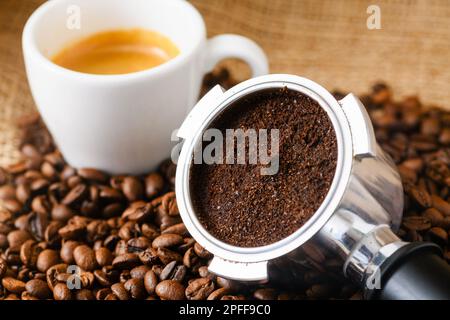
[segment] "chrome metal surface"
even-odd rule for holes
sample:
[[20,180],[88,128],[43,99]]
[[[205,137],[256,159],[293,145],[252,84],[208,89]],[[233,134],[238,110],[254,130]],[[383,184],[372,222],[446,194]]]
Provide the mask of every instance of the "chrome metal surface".
[[[263,281],[270,279],[285,281],[291,276],[301,276],[302,266],[307,265],[312,260],[317,264],[326,264],[329,256],[333,256],[339,263],[340,268],[344,274],[359,283],[372,281],[379,265],[402,244],[389,228],[396,229],[400,222],[403,205],[403,192],[400,178],[391,159],[383,152],[376,143],[372,125],[365,109],[359,100],[352,93],[338,102],[326,89],[307,79],[291,75],[269,75],[252,79],[242,83],[225,92],[219,87],[213,88],[196,106],[183,124],[178,133],[180,137],[185,139],[178,162],[176,178],[176,194],[181,216],[188,230],[197,241],[215,256],[210,266],[211,271],[223,277],[247,281]],[[303,226],[289,237],[270,245],[254,248],[242,248],[230,245],[215,238],[206,231],[198,221],[190,199],[189,174],[194,147],[202,136],[203,132],[220,112],[239,99],[256,91],[284,87],[301,92],[316,100],[327,113],[333,125],[337,137],[338,155],[336,172],[327,197],[311,219]]]

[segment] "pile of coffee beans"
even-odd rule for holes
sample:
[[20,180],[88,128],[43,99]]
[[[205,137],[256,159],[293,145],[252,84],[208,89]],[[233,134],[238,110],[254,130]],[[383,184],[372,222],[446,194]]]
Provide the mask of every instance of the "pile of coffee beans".
[[[68,300],[189,299],[193,300],[210,299],[236,300],[248,299],[358,299],[362,296],[355,287],[338,276],[340,268],[333,260],[325,260],[303,270],[303,283],[294,289],[278,288],[271,284],[252,286],[211,275],[206,267],[211,255],[190,237],[180,218],[173,189],[175,167],[168,161],[162,163],[158,170],[142,176],[111,176],[93,169],[74,169],[66,164],[37,116],[23,118],[20,125],[24,131],[22,149],[24,161],[0,170],[0,279],[0,300],[28,300],[45,299]],[[449,244],[450,216],[449,190],[450,186],[450,112],[434,108],[425,108],[417,98],[408,98],[400,102],[393,102],[389,87],[377,83],[370,95],[362,97],[373,119],[378,139],[384,149],[392,155],[401,172],[406,194],[406,207],[399,235],[406,240],[427,240],[435,242],[442,247],[446,259],[450,260]],[[215,84],[214,78],[232,84],[226,71],[208,77],[208,84]],[[309,252],[317,261],[324,260],[320,252]]]

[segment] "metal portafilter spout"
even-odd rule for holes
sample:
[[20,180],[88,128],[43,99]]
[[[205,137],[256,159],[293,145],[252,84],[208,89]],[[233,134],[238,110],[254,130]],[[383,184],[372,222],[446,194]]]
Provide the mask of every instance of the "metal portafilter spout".
[[[440,248],[430,243],[408,243],[399,239],[394,232],[400,224],[403,207],[403,191],[400,177],[392,160],[377,144],[371,122],[362,103],[352,93],[338,101],[325,89],[313,81],[293,75],[280,74],[263,76],[246,81],[225,92],[219,85],[214,88],[200,100],[187,117],[178,132],[178,136],[184,140],[178,160],[176,179],[176,195],[182,219],[191,235],[214,256],[209,266],[210,271],[225,278],[253,282],[275,281],[294,284],[295,278],[301,276],[306,264],[325,264],[329,260],[337,261],[342,273],[362,288],[366,299],[450,299],[450,267],[441,257]],[[204,131],[221,112],[243,97],[262,90],[285,87],[300,92],[315,100],[327,113],[335,130],[338,150],[338,157],[335,175],[327,196],[313,216],[296,232],[277,242],[262,247],[244,248],[230,245],[218,240],[205,230],[197,218],[191,201],[189,177],[193,152]]]

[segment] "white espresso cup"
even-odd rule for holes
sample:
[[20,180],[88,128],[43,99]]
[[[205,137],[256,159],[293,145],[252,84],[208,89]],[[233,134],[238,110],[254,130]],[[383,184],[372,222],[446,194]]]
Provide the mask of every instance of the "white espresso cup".
[[[268,72],[268,60],[261,48],[251,40],[238,35],[220,35],[207,40],[204,21],[198,11],[186,1],[176,0],[53,0],[45,3],[32,14],[25,26],[22,39],[26,70],[33,97],[44,121],[67,162],[74,167],[90,167],[117,174],[121,173],[140,174],[155,168],[159,162],[171,155],[171,133],[180,126],[187,113],[197,100],[204,74],[209,71],[222,59],[232,57],[239,58],[248,63],[254,77]],[[63,48],[80,39],[101,31],[130,28],[142,28],[156,31],[170,38],[180,50],[180,54],[162,65],[139,72],[116,75],[98,75],[76,72],[56,65],[50,59]]]

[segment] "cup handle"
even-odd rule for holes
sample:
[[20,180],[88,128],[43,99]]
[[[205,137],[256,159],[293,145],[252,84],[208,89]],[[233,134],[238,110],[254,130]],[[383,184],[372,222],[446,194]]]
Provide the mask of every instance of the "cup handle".
[[253,41],[243,36],[231,34],[224,34],[210,38],[207,43],[207,52],[206,57],[205,72],[211,71],[217,63],[226,58],[238,58],[244,61],[251,67],[252,77],[254,77],[267,74],[269,70],[268,60],[266,55],[260,46]]

